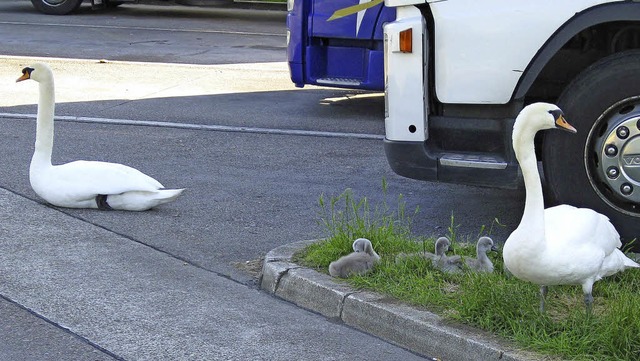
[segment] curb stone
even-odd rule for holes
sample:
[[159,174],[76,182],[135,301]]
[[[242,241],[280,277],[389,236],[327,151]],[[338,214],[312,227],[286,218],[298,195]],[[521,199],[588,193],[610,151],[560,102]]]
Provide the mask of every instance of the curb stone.
[[291,243],[274,249],[265,256],[261,288],[271,294],[329,318],[339,320],[350,326],[410,350],[426,357],[437,357],[442,360],[468,361],[483,360],[520,361],[551,360],[555,359],[520,350],[490,334],[470,327],[454,324],[433,313],[403,304],[396,300],[375,293],[356,290],[343,283],[339,283],[329,276],[293,263],[292,258],[296,252],[317,241],[312,240]]

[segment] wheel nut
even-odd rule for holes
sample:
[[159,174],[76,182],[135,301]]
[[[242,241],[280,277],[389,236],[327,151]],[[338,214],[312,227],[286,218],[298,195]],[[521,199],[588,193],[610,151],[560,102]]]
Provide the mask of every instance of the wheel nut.
[[633,191],[633,187],[632,185],[628,183],[625,183],[621,185],[620,190],[623,195],[630,195]]
[[616,132],[619,139],[626,139],[629,135],[629,130],[626,126],[622,126],[618,128]]
[[619,172],[618,168],[612,166],[607,169],[607,176],[612,179],[616,179],[618,177],[619,173]]
[[605,151],[606,155],[611,157],[616,156],[618,151],[616,146],[614,145],[608,145],[605,147]]

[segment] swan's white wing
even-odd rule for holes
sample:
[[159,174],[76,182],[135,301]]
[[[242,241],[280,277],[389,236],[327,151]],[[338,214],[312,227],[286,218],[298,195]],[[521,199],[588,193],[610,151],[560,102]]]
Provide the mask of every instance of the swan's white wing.
[[65,193],[72,192],[80,199],[94,197],[99,194],[119,194],[131,191],[147,191],[152,192],[164,187],[158,181],[133,168],[121,164],[92,161],[76,161],[52,167],[48,173],[47,177],[52,189],[65,190]]
[[560,205],[558,206],[545,209],[545,233],[548,244],[561,243],[571,247],[581,247],[586,245],[590,245],[603,251],[606,256],[621,246],[620,236],[607,217],[593,210],[585,208],[578,208],[567,205]]

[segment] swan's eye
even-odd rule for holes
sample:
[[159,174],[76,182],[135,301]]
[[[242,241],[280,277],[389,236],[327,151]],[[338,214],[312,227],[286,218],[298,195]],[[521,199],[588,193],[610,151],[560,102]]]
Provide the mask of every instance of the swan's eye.
[[24,75],[29,74],[29,77],[34,69],[29,67],[25,67],[22,71],[23,76]]
[[553,116],[554,120],[556,120],[560,118],[560,117],[564,115],[564,113],[559,109],[555,109],[553,110],[549,110],[548,112]]

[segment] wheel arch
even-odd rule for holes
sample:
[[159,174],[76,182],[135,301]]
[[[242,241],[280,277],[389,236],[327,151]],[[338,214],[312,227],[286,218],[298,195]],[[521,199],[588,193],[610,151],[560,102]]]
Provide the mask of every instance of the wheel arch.
[[[610,3],[594,6],[576,14],[559,28],[546,42],[538,51],[523,73],[513,92],[512,99],[523,99],[529,95],[535,82],[539,79],[545,67],[552,66],[555,57],[570,41],[578,36],[583,32],[593,29],[602,28],[608,24],[624,22],[635,23],[638,25],[638,33],[640,33],[640,3],[636,2],[625,1],[625,2]],[[589,64],[582,64],[580,70],[583,70],[596,61],[605,56],[613,54],[609,53],[592,60]],[[568,79],[565,86],[572,80]]]

